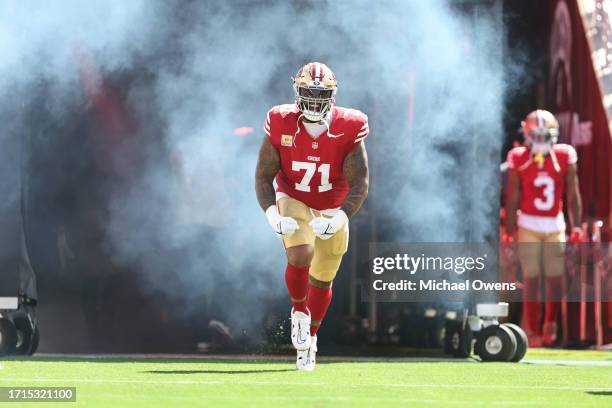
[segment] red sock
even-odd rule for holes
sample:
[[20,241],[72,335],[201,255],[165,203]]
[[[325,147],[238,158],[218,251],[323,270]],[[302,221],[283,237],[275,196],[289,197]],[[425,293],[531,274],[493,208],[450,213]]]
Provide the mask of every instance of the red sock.
[[546,298],[545,313],[545,323],[556,323],[559,315],[561,305],[560,301],[562,294],[562,276],[556,277],[545,277],[545,294]]
[[[308,291],[308,279],[309,267],[299,268],[288,263],[286,268],[285,275],[286,286],[291,297],[293,306],[296,311],[306,312],[306,298]],[[304,299],[303,301],[299,302],[294,301],[293,299],[297,300]]]
[[[312,285],[309,285],[308,303],[308,307],[311,313],[312,322],[317,321],[321,322],[330,304],[332,297],[332,288],[330,287],[325,289],[316,287]],[[311,336],[315,336],[320,326],[320,322],[318,325],[311,325],[310,333]]]
[[540,281],[539,277],[525,277],[524,279],[523,300],[524,298],[523,307],[523,324],[528,333],[534,335],[541,335],[541,319],[540,286]]

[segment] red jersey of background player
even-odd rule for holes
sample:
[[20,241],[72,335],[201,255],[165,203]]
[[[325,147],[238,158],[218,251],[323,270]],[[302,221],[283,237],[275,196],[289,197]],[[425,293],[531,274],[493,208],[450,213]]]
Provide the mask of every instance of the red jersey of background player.
[[272,144],[279,152],[281,163],[281,170],[276,177],[277,193],[283,193],[302,202],[312,209],[321,210],[338,208],[343,204],[349,189],[343,174],[343,163],[345,158],[359,143],[367,137],[369,131],[367,116],[361,111],[334,106],[331,111],[331,124],[328,130],[314,138],[306,131],[302,120],[298,120],[301,113],[294,104],[274,106],[268,113],[264,129]]
[[563,210],[563,195],[565,187],[565,178],[568,167],[577,162],[577,155],[575,150],[571,145],[563,144],[554,144],[551,149],[550,153],[544,157],[542,163],[538,163],[528,148],[523,146],[513,148],[508,154],[507,159],[508,167],[516,170],[520,177],[522,195],[520,209],[522,213],[538,216],[555,217]]

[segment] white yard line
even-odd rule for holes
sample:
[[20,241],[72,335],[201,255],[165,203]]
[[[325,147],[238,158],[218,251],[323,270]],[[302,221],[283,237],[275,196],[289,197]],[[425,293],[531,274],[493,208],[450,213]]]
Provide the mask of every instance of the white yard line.
[[520,362],[524,364],[545,365],[573,366],[595,366],[612,367],[612,361],[591,361],[569,360],[524,360]]
[[386,387],[391,388],[457,388],[461,389],[465,388],[482,389],[527,389],[561,391],[612,391],[611,387],[585,387],[563,386],[541,386],[519,385],[481,384],[395,384],[391,383],[387,384],[382,383],[370,384],[365,383],[361,384],[333,384],[322,382],[317,382],[257,381],[226,381],[204,380],[153,380],[119,379],[108,380],[100,379],[70,378],[0,378],[0,383],[18,383],[55,382],[68,384],[73,383],[112,384],[166,384],[189,385],[250,385],[273,386],[292,386],[296,385],[303,386],[334,387],[363,388],[367,387],[372,388]]

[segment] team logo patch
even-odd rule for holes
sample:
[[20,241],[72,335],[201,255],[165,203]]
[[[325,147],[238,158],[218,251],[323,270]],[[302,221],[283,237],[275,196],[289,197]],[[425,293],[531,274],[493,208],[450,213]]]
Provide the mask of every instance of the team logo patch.
[[289,147],[292,146],[293,138],[293,136],[291,135],[282,135],[281,138],[281,145]]
[[314,141],[312,143],[312,149],[318,149],[318,142]]

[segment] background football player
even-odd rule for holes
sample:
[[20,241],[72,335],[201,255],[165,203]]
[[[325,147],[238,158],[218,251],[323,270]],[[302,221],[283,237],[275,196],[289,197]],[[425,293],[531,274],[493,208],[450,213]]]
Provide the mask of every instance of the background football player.
[[[580,218],[582,209],[577,174],[577,154],[572,146],[565,144],[556,144],[559,131],[558,122],[552,113],[544,110],[530,112],[521,125],[526,145],[513,148],[508,154],[507,161],[509,174],[506,208],[506,230],[510,235],[518,223],[518,253],[524,280],[524,293],[523,324],[530,338],[530,345],[551,345],[557,341],[557,321],[560,309],[560,297],[565,266],[564,261],[565,223],[563,213],[563,193],[567,191],[570,224],[573,226],[570,241],[577,242],[581,240]],[[543,329],[541,319],[540,288],[540,278],[543,269],[546,302]],[[520,195],[520,210],[517,223],[516,218]]]
[[[292,305],[291,316],[291,340],[297,351],[297,369],[302,370],[314,370],[317,347],[317,331],[332,299],[332,282],[339,268],[342,257],[348,247],[348,220],[360,209],[368,194],[368,165],[364,141],[369,132],[367,116],[360,111],[335,106],[337,84],[335,75],[326,65],[318,62],[311,62],[300,68],[293,81],[295,104],[277,105],[268,112],[264,127],[266,135],[261,146],[256,171],[256,189],[258,200],[276,234],[283,239],[288,262],[285,273],[285,278]],[[273,185],[274,179],[277,184],[276,192]]]

